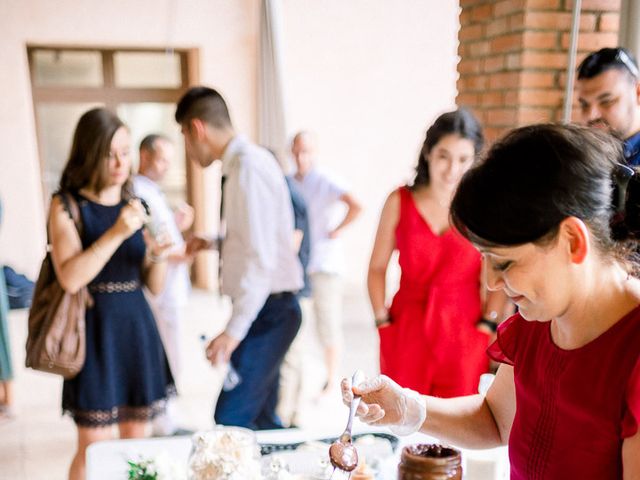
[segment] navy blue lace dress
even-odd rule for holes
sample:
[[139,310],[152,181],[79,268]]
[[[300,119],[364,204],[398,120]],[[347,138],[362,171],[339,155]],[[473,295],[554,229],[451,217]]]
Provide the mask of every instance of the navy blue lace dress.
[[[87,348],[85,366],[75,378],[64,382],[62,403],[63,411],[70,414],[78,426],[93,427],[105,426],[124,421],[147,421],[163,411],[167,397],[175,392],[174,383],[153,315],[142,291],[142,268],[145,252],[145,245],[141,230],[124,241],[102,270],[88,286],[95,303],[86,312],[86,330]],[[124,202],[115,206],[106,206],[92,202],[80,196],[76,196],[83,221],[82,245],[85,250],[115,223]]]

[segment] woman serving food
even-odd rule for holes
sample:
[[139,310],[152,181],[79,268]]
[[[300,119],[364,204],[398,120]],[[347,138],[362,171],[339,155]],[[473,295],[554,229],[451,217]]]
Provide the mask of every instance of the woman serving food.
[[537,125],[516,129],[492,147],[483,163],[465,173],[451,205],[452,222],[480,250],[489,265],[487,285],[490,290],[504,290],[520,311],[499,326],[497,339],[488,349],[489,356],[501,363],[494,381],[486,394],[445,399],[420,395],[381,375],[353,387],[347,378],[341,383],[346,404],[355,393],[363,396],[357,413],[366,423],[390,426],[395,433],[406,434],[419,431],[466,448],[489,448],[508,443],[512,479],[636,479],[640,477],[640,288],[633,260],[636,250],[640,179],[624,164],[620,146],[612,137],[577,126]]

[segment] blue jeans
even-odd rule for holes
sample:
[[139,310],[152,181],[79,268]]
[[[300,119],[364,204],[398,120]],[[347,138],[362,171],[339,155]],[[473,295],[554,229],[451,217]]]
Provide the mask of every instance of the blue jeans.
[[239,384],[229,391],[222,391],[217,402],[214,415],[216,424],[246,427],[254,430],[282,428],[282,424],[275,412],[278,400],[280,366],[301,325],[301,312],[296,296],[290,293],[283,293],[270,296],[254,321],[248,333],[231,356],[231,364],[241,378]]

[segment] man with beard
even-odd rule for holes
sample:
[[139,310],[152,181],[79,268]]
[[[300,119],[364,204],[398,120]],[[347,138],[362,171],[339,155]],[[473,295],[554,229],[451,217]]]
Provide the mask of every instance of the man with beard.
[[640,166],[640,88],[638,63],[628,49],[618,48],[604,48],[588,55],[578,67],[577,91],[582,123],[597,128],[604,129],[624,141],[624,156],[629,166]]

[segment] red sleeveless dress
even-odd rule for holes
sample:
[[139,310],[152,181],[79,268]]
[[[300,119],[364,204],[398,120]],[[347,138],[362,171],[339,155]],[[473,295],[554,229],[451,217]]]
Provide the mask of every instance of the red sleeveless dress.
[[488,358],[485,352],[489,342],[489,336],[477,330],[476,323],[481,316],[480,282],[481,256],[475,248],[452,227],[439,236],[435,234],[419,212],[409,189],[403,186],[400,190],[400,214],[396,232],[396,242],[401,270],[400,288],[394,297],[390,311],[391,325],[379,329],[381,372],[402,385],[424,394],[447,397],[477,393],[479,376],[488,370]]

